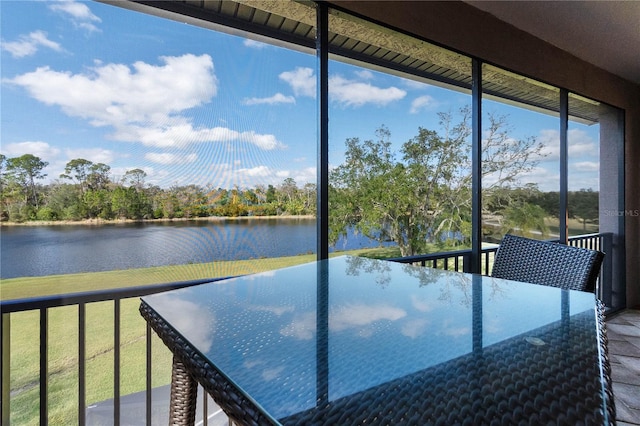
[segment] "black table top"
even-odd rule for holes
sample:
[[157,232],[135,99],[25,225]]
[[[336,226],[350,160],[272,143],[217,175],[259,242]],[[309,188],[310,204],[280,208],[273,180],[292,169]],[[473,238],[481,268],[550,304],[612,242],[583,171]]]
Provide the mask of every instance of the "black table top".
[[[219,375],[212,386],[222,381],[241,393],[265,421],[284,424],[478,424],[607,423],[607,400],[604,395],[594,294],[375,260],[345,256],[144,297],[141,311],[154,324],[170,329],[170,335],[180,337],[173,349],[202,360],[203,366]],[[197,381],[215,381],[204,374]]]

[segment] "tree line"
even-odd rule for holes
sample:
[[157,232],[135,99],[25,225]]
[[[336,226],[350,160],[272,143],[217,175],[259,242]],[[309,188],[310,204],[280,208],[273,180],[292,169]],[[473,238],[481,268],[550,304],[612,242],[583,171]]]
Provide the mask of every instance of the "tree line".
[[[428,252],[433,245],[444,247],[468,246],[471,233],[472,174],[470,156],[471,115],[469,108],[461,108],[457,123],[451,113],[440,113],[439,130],[419,128],[417,134],[394,151],[390,132],[384,125],[376,131],[376,140],[346,139],[344,161],[329,173],[329,237],[332,244],[351,229],[379,242],[395,241],[403,257]],[[30,153],[14,158],[0,157],[1,219],[6,221],[108,219],[142,219],[292,215],[316,215],[316,184],[306,184],[300,188],[293,179],[287,178],[279,185],[227,189],[194,185],[176,186],[166,189],[146,183],[147,174],[141,169],[128,170],[119,180],[112,179],[108,165],[79,158],[67,162],[64,173],[51,184],[38,183],[47,176],[42,172],[48,163]],[[534,138],[513,139],[506,117],[488,114],[482,145],[482,230],[486,237],[507,233],[548,235],[546,217],[559,218],[559,192],[543,192],[534,184],[520,184],[521,178],[534,169],[543,157],[543,145]],[[568,193],[569,215],[585,224],[598,221],[598,191],[582,190]]]
[[0,154],[0,191],[1,197],[0,220],[13,222],[100,219],[129,219],[133,220],[187,218],[218,216],[231,217],[250,216],[297,215],[314,215],[316,210],[316,189],[314,184],[305,184],[300,189],[293,178],[287,178],[279,185],[258,186],[248,189],[235,188],[231,189],[198,186],[193,184],[180,186],[176,185],[166,189],[146,183],[147,174],[140,168],[128,170],[121,179],[112,179],[110,166],[80,158],[69,161],[60,177],[47,185],[39,182],[47,176],[43,171],[49,163],[34,155],[26,154],[12,159]]

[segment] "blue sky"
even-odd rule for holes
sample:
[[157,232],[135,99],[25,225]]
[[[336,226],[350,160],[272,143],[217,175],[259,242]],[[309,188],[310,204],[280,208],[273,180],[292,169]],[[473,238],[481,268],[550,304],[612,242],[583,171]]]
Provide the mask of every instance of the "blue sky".
[[[48,162],[46,182],[58,178],[67,162],[78,157],[109,165],[115,181],[128,170],[141,167],[147,174],[147,182],[165,187],[192,183],[226,188],[278,184],[290,176],[300,185],[316,181],[316,56],[93,2],[59,1],[0,1],[1,6],[2,99],[0,152],[10,158],[30,152]],[[471,100],[468,95],[334,61],[330,65],[330,160],[333,166],[341,162],[346,137],[373,138],[377,127],[387,125],[397,146],[415,135],[419,126],[437,129],[437,111],[456,111]],[[556,189],[558,170],[558,118],[487,101],[484,109],[509,115],[514,138],[534,136],[544,143],[547,155],[523,182],[536,182],[542,190]],[[570,126],[570,189],[597,187],[597,126]]]

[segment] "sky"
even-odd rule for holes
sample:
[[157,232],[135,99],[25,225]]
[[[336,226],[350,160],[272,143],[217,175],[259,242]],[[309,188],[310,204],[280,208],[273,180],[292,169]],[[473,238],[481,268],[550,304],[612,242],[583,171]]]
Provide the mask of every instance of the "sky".
[[[45,184],[58,179],[68,161],[79,158],[111,166],[112,179],[118,181],[128,170],[141,169],[147,173],[146,183],[166,187],[191,184],[226,188],[278,184],[291,177],[300,186],[316,182],[317,135],[316,56],[99,3],[79,1],[0,1],[1,102],[0,152],[10,158],[30,153],[47,162]],[[383,125],[389,129],[396,147],[416,135],[419,127],[438,130],[437,112],[457,112],[462,106],[470,104],[470,95],[331,60],[330,67],[330,167],[340,164],[344,155],[344,142],[348,138],[374,139],[376,129]],[[483,110],[508,115],[513,138],[535,137],[545,144],[545,155],[534,170],[522,178],[522,183],[534,182],[543,190],[558,190],[559,118],[486,100]],[[598,126],[569,125],[569,189],[598,188]]]

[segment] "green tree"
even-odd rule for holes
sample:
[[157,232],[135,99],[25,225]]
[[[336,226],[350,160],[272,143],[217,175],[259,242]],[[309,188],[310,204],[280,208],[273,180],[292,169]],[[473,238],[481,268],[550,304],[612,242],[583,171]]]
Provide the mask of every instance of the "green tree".
[[559,209],[560,193],[556,191],[552,191],[548,192],[540,192],[534,196],[531,202],[540,206],[544,209],[547,216],[554,217],[559,217]]
[[[380,241],[395,241],[404,257],[425,251],[426,244],[440,241],[452,232],[460,231],[466,217],[464,211],[470,202],[467,174],[466,141],[469,133],[468,129],[461,126],[454,128],[446,127],[446,138],[433,131],[420,128],[417,136],[402,145],[400,152],[403,156],[403,161],[398,161],[393,154],[389,130],[383,127],[376,132],[377,140],[360,141],[357,137],[347,140],[345,162],[332,171],[331,180],[333,188],[330,197],[331,238],[333,243],[349,226],[373,239]],[[447,114],[441,114],[442,124],[448,125],[451,119]]]
[[6,193],[6,180],[5,176],[6,172],[7,159],[4,154],[0,154],[0,221],[4,221],[8,220],[8,213]]
[[137,168],[135,169],[126,171],[123,180],[125,182],[139,190],[143,189],[145,184],[145,180],[148,174],[142,169]]
[[80,189],[81,194],[85,192],[88,186],[87,179],[91,172],[91,167],[94,165],[91,161],[84,159],[79,158],[71,160],[66,164],[65,169],[65,173],[60,175],[60,178],[67,179],[73,181],[77,184]]
[[311,214],[316,215],[316,207],[317,201],[316,197],[317,195],[316,184],[312,183],[306,183],[303,188],[301,194],[304,199],[304,214]]
[[543,208],[537,205],[524,202],[515,202],[508,206],[504,212],[506,232],[529,237],[537,235],[544,235],[548,234],[548,228],[544,220],[546,213]]
[[599,193],[594,191],[591,189],[582,189],[579,191],[573,191],[568,193],[568,216],[579,220],[583,225],[583,229],[585,232],[587,223],[596,223],[599,218]]
[[75,185],[61,182],[56,180],[54,183],[50,185],[46,201],[48,207],[52,210],[53,214],[57,219],[64,220],[79,220],[85,217],[82,203],[78,195],[78,191]]
[[255,205],[259,203],[259,199],[258,196],[254,190],[250,189],[246,189],[243,193],[242,195],[247,205],[251,206]]
[[111,194],[111,202],[112,210],[116,218],[128,218],[129,204],[127,191],[128,190],[124,187],[119,186],[114,189]]
[[228,191],[222,191],[225,195],[225,201],[223,205],[217,209],[217,213],[223,216],[233,217],[246,216],[248,213],[248,208],[243,198],[243,191],[236,187]]
[[36,188],[36,180],[45,178],[47,174],[41,172],[48,164],[48,162],[43,161],[38,157],[31,154],[24,154],[22,156],[6,160],[6,175],[9,181],[15,184],[21,189],[24,199],[26,205],[34,206],[37,211],[39,204],[39,197]]
[[4,190],[5,182],[5,176],[7,163],[7,159],[5,155],[4,154],[0,154],[0,193],[1,195],[3,188]]
[[92,164],[89,168],[89,173],[86,179],[87,185],[88,190],[102,190],[106,189],[108,185],[111,181],[109,177],[110,166],[102,163]]
[[98,217],[102,219],[108,219],[112,218],[112,212],[111,205],[112,197],[111,192],[106,189],[89,189],[83,196],[83,203],[87,214],[90,218],[94,218]]
[[[362,141],[358,138],[347,139],[345,161],[330,173],[330,238],[333,243],[350,227],[377,241],[395,241],[404,257],[424,252],[428,243],[445,244],[457,244],[470,236],[471,192],[470,141],[471,129],[469,108],[463,108],[459,113],[460,121],[456,124],[451,113],[439,113],[440,131],[419,128],[417,135],[400,147],[401,161],[396,158],[392,149],[390,132],[384,126],[376,132],[377,140]],[[489,114],[483,149],[482,176],[490,183],[482,189],[488,204],[496,189],[518,184],[518,175],[533,169],[540,155],[542,147],[535,139],[513,140],[509,135],[506,118]]]
[[273,203],[277,201],[276,189],[273,185],[269,184],[266,191],[266,202],[269,203]]

